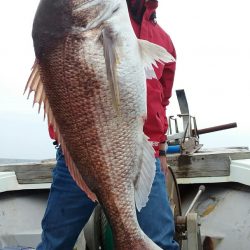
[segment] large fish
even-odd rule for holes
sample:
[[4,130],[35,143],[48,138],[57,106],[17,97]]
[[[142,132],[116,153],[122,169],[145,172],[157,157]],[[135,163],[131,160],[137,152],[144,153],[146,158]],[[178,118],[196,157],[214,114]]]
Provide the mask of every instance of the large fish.
[[113,231],[116,250],[134,250],[161,249],[146,236],[139,227],[136,216],[136,206],[139,211],[146,204],[155,174],[155,161],[153,149],[147,138],[143,133],[143,122],[146,117],[146,75],[150,78],[155,76],[152,64],[157,66],[157,62],[167,62],[175,60],[164,48],[136,38],[130,22],[126,0],[41,0],[34,19],[32,34],[33,38],[36,61],[26,87],[30,92],[35,91],[34,103],[39,102],[39,110],[43,102],[48,122],[53,125],[71,174],[78,184],[92,200],[98,200],[104,209]]

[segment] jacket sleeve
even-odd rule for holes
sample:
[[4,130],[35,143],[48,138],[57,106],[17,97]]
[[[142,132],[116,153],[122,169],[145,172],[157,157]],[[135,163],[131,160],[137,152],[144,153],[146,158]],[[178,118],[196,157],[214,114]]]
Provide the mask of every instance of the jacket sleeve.
[[[169,104],[169,100],[172,94],[172,91],[175,73],[176,66],[176,62],[173,62],[165,64],[162,76],[160,80],[160,83],[161,81],[163,91],[162,96],[162,103],[164,112],[163,117],[164,115],[164,121],[165,133],[162,135],[161,140],[163,143],[167,139],[165,134],[167,133],[168,126],[168,122],[166,114],[166,108]],[[174,46],[172,42],[169,37],[168,51],[173,55],[173,56],[176,60],[176,52]]]

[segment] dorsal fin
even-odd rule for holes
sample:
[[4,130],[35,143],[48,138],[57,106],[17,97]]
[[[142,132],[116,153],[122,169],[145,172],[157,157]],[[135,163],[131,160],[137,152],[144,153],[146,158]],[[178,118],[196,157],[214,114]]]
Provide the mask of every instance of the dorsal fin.
[[65,159],[66,164],[68,167],[71,175],[76,182],[79,187],[83,190],[92,201],[97,201],[96,195],[91,191],[82,178],[82,177],[73,160],[71,157],[66,145],[61,135],[59,126],[58,125],[55,120],[54,116],[47,97],[45,92],[44,85],[41,79],[39,63],[36,60],[32,68],[32,71],[25,88],[24,93],[28,90],[29,91],[28,98],[29,98],[31,92],[35,92],[33,104],[38,103],[39,105],[39,111],[40,113],[41,105],[44,104],[44,119],[47,115],[48,124],[51,124],[53,127],[57,136],[58,141],[61,146]]

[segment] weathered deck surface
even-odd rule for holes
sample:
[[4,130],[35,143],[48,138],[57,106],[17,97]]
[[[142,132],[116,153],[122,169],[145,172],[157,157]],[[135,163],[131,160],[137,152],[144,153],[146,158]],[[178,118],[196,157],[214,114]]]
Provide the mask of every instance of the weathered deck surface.
[[21,184],[27,184],[46,183],[50,183],[52,179],[51,174],[51,172],[55,165],[55,161],[56,160],[52,159],[50,160],[46,160],[38,162],[17,163],[9,164],[1,164],[0,167],[0,172],[5,172],[14,171],[16,175],[18,183]]
[[[230,160],[245,159],[250,159],[250,149],[243,147],[238,147],[236,148],[229,148],[211,149],[201,150],[191,155],[187,155],[183,156],[179,154],[168,155],[168,162],[172,168],[177,178],[204,177],[209,177],[230,176]],[[4,172],[14,171],[17,177],[18,183],[23,184],[51,183],[51,172],[55,164],[55,160],[53,159],[38,162],[34,162],[6,164],[0,164],[0,172],[6,171]]]
[[231,160],[246,159],[250,159],[250,150],[245,147],[236,147],[234,148],[227,148],[209,149],[201,150],[191,155],[184,155],[176,154],[168,155],[168,163],[172,168],[175,174],[176,178],[206,177],[211,177],[230,176],[230,164]]

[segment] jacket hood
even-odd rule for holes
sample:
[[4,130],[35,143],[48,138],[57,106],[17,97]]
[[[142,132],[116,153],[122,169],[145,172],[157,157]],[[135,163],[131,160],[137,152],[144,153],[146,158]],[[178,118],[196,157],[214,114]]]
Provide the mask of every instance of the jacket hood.
[[127,0],[127,3],[130,14],[134,20],[138,23],[141,23],[145,10],[147,13],[146,19],[152,20],[156,18],[156,9],[158,6],[158,0]]

